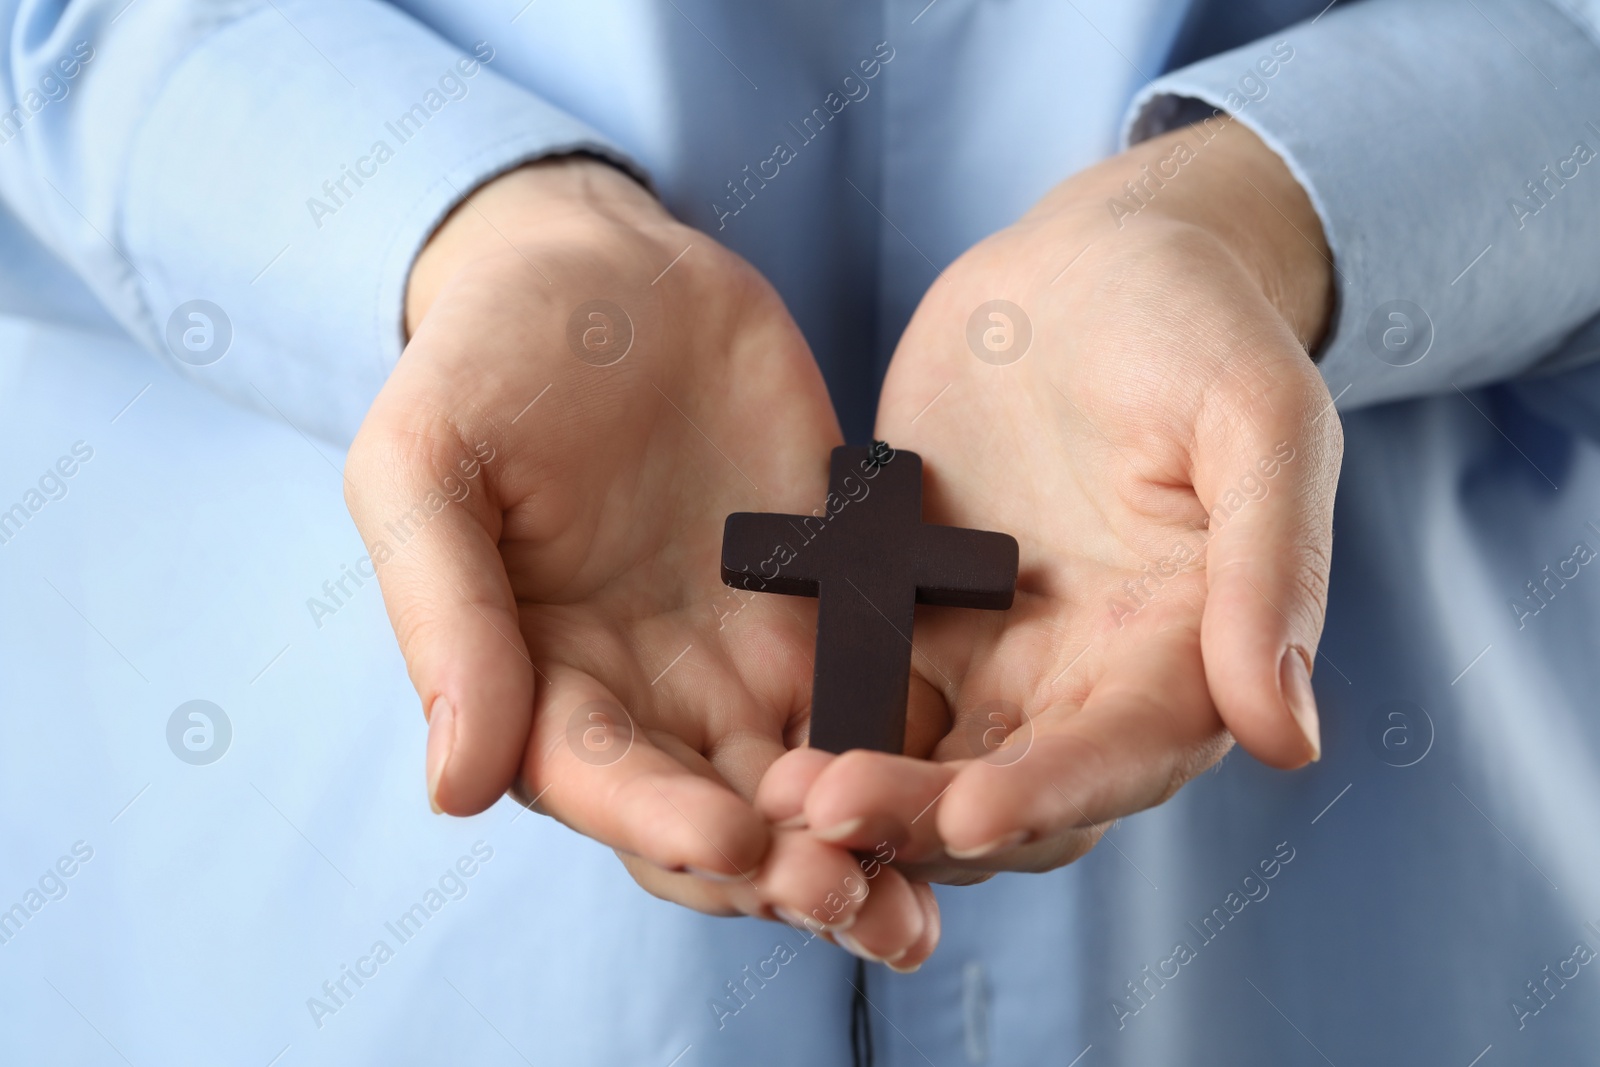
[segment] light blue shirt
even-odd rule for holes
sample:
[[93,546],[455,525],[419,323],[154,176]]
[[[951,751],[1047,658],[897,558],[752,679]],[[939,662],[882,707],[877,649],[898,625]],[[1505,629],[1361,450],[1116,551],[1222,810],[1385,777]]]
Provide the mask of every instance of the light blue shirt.
[[[1263,4],[1249,44],[1149,81],[1239,13],[1172,0],[957,0],[748,5],[722,0],[590,3],[8,2],[0,125],[0,396],[1,798],[0,917],[0,1061],[28,1063],[381,1063],[810,1064],[846,1062],[850,960],[779,925],[707,919],[646,897],[602,848],[506,802],[472,820],[427,814],[416,704],[341,499],[340,452],[400,352],[404,277],[433,226],[470,188],[519,162],[577,148],[605,155],[650,181],[676,213],[744,254],[775,282],[819,356],[849,434],[862,438],[892,343],[937,270],[1073,172],[1135,139],[1223,107],[1283,153],[1320,211],[1339,274],[1337,321],[1319,360],[1347,424],[1330,617],[1317,673],[1326,755],[1312,770],[1284,776],[1235,755],[1159,810],[1128,820],[1071,869],[945,891],[944,945],[918,975],[870,974],[879,1064],[1221,1064],[1583,1061],[1600,1035],[1600,981],[1577,946],[1600,950],[1600,922],[1595,627],[1600,601],[1600,370],[1600,162],[1600,53],[1593,5],[1522,0],[1368,0],[1317,13],[1322,4]],[[328,583],[341,593],[331,617],[307,610]]]

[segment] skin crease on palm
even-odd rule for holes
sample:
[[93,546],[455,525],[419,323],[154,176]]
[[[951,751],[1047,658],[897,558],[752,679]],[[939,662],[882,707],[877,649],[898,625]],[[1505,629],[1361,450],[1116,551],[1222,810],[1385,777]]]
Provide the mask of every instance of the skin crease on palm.
[[[386,604],[430,723],[428,783],[437,808],[459,815],[481,811],[507,790],[615,850],[649,892],[710,913],[823,920],[850,951],[914,969],[938,944],[938,909],[925,881],[974,882],[1003,869],[1046,870],[1083,854],[1112,819],[1159,802],[1225,752],[1233,737],[1270,765],[1292,768],[1317,755],[1315,713],[1304,671],[1320,633],[1341,438],[1311,359],[1331,304],[1327,251],[1314,210],[1276,156],[1235,123],[1119,228],[1105,206],[1144,163],[1167,157],[1187,130],[1156,139],[1063,182],[1024,219],[969,251],[934,283],[900,343],[880,400],[878,435],[925,458],[926,520],[1009,531],[1023,546],[1016,606],[1006,614],[919,608],[905,757],[860,752],[837,757],[804,748],[816,602],[768,595],[734,601],[717,579],[722,518],[732,510],[808,511],[825,495],[827,453],[840,436],[812,356],[774,291],[744,262],[668,216],[644,190],[609,165],[581,157],[526,166],[480,188],[437,232],[414,266],[406,307],[413,338],[350,452],[346,496],[370,547],[483,441],[495,449],[464,501],[448,506],[379,568]],[[599,297],[628,309],[636,337],[626,359],[598,368],[573,357],[565,335],[573,307]],[[976,360],[965,339],[972,309],[997,297],[1022,305],[1034,329],[1026,356],[1005,367]],[[636,729],[626,756],[603,767],[580,759],[567,738],[574,714],[601,698],[626,707]],[[1293,452],[1259,497],[1207,531],[1218,498],[1286,443]],[[1195,557],[1118,623],[1108,601],[1182,543]],[[1017,708],[1026,725],[986,759],[973,760],[996,700]],[[882,854],[887,842],[899,860],[865,876],[853,852]]]

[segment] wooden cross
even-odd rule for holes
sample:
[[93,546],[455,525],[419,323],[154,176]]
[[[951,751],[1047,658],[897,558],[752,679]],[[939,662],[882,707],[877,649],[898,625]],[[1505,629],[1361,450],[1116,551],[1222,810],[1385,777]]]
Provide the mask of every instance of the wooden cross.
[[721,573],[723,581],[734,588],[819,598],[810,737],[810,746],[835,753],[857,748],[903,753],[915,603],[1005,611],[1011,606],[1018,570],[1018,543],[1007,534],[922,523],[921,457],[877,442],[871,448],[841,447],[832,450],[828,496],[823,507],[806,516],[765,513],[733,513],[725,522]]

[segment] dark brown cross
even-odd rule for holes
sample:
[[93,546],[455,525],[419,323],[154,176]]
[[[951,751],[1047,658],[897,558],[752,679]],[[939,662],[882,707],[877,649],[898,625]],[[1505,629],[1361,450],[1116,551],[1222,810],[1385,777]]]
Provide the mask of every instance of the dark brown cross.
[[922,466],[920,456],[877,442],[871,448],[841,447],[832,450],[828,496],[824,505],[809,516],[737,512],[726,519],[721,569],[723,582],[736,588],[819,598],[810,739],[812,747],[836,753],[858,748],[903,753],[915,603],[1005,611],[1011,606],[1018,569],[1018,544],[1013,537],[1000,533],[922,523]]

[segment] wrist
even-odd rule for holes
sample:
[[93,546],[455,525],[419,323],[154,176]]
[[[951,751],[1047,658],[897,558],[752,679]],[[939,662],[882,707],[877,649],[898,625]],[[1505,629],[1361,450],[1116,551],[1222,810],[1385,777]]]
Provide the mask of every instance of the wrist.
[[[1334,301],[1332,256],[1319,217],[1309,197],[1282,158],[1241,122],[1231,120],[1201,148],[1195,185],[1191,197],[1175,197],[1174,212],[1214,234],[1241,261],[1308,351],[1314,351],[1326,332]],[[1198,143],[1198,128],[1173,131],[1167,137]]]
[[642,229],[671,219],[660,203],[646,188],[615,166],[590,156],[574,155],[542,160],[516,168],[483,184],[456,206],[430,237],[413,264],[407,284],[405,307],[406,334],[410,337],[443,287],[459,273],[489,260],[515,258],[519,242],[531,237],[546,237],[569,228],[603,220]]
[[1089,214],[1102,241],[1135,227],[1166,224],[1203,232],[1227,250],[1242,266],[1309,352],[1314,350],[1326,332],[1334,303],[1333,266],[1322,224],[1309,197],[1282,159],[1240,121],[1211,119],[1208,126],[1183,127],[1136,145],[1064,184],[1049,199],[1058,207]]

